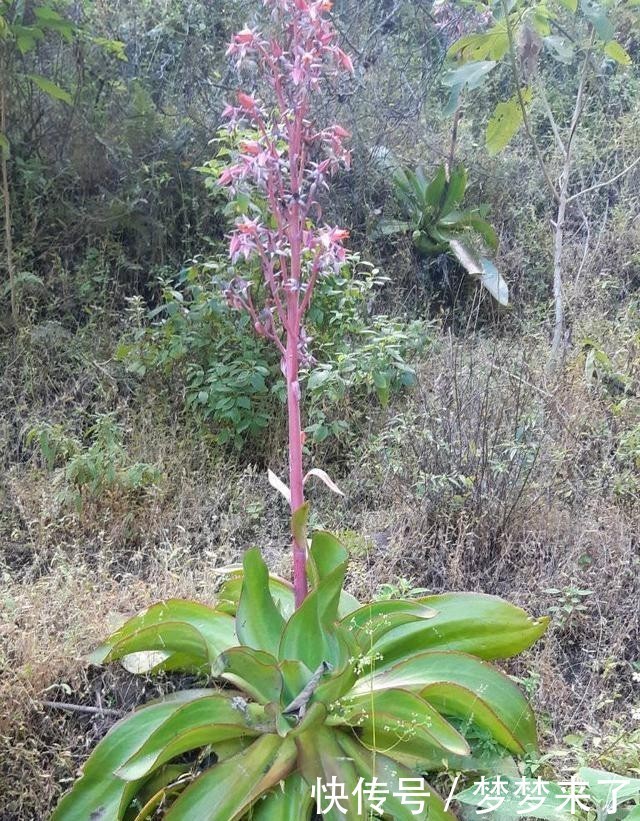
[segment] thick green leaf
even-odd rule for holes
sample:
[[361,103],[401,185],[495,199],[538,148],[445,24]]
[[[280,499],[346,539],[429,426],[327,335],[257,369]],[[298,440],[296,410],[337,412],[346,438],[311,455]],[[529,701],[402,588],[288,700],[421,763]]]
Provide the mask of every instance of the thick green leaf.
[[416,200],[415,189],[411,179],[413,175],[409,170],[400,169],[394,170],[393,179],[399,197],[407,209],[411,210],[418,206],[420,201]]
[[405,690],[393,689],[372,693],[347,702],[344,718],[345,723],[359,727],[361,740],[368,747],[379,751],[414,769],[434,769],[444,767],[449,756],[466,756],[470,754],[470,749],[463,736],[444,719],[436,709],[417,694]]
[[2,132],[0,132],[0,156],[5,155],[3,156],[8,157],[10,153],[10,143],[6,135]]
[[256,548],[245,552],[243,563],[244,568],[243,585],[238,607],[236,626],[238,637],[243,644],[275,655],[278,650],[285,622],[271,595],[269,588],[269,574],[265,563],[258,549]]
[[432,619],[436,614],[435,610],[417,601],[393,600],[380,600],[361,607],[350,614],[342,620],[342,624],[351,631],[363,652],[373,650],[374,645],[387,633],[403,625],[415,623],[423,625],[425,619]]
[[338,608],[347,566],[345,562],[332,571],[309,595],[288,621],[284,630],[278,653],[280,659],[296,659],[301,661],[311,670],[315,670],[323,662],[327,662],[337,669],[341,669],[349,655],[349,649],[344,645],[345,638],[344,631],[338,631],[335,624],[338,617]]
[[[458,717],[489,732],[497,742],[514,754],[519,755],[537,751],[537,739],[534,716],[524,697],[508,678],[498,679],[499,671],[492,671],[498,675],[490,677],[487,689],[476,680],[466,681],[464,685],[451,681],[447,683],[430,685],[422,691],[422,696],[446,715]],[[441,676],[446,676],[446,671],[442,671]]]
[[[242,589],[244,571],[240,569],[233,572],[223,584],[218,592],[216,608],[235,617]],[[281,577],[269,574],[269,589],[273,599],[285,620],[291,616],[295,609],[295,598],[292,584]]]
[[[186,764],[168,765],[164,767],[150,779],[144,783],[132,802],[125,816],[126,821],[149,821],[154,818],[155,811],[163,804],[171,803],[184,788],[188,785],[189,781],[185,776],[190,771],[190,765]],[[143,808],[137,811],[141,804]]]
[[272,789],[264,798],[259,800],[255,805],[252,812],[251,821],[308,821],[314,804],[309,786],[299,773],[295,773],[287,778],[284,782]]
[[335,672],[327,676],[321,681],[314,694],[312,700],[313,703],[322,703],[328,708],[350,691],[358,678],[358,672],[357,665],[349,661],[341,671]]
[[[326,785],[333,783],[344,786],[344,797],[340,802],[343,812],[334,807],[323,814],[323,818],[333,821],[362,817],[358,807],[357,797],[354,793],[358,783],[358,774],[354,765],[344,754],[338,740],[345,734],[326,728],[304,734],[297,738],[300,771],[308,784],[315,787],[319,784]],[[327,808],[326,801],[321,808]]]
[[305,664],[298,660],[292,659],[281,661],[279,665],[284,682],[283,701],[288,704],[296,698],[309,682],[313,675],[313,671],[308,668]]
[[566,8],[573,13],[577,12],[578,0],[559,0],[560,3]]
[[283,687],[282,675],[277,666],[277,660],[271,654],[248,647],[235,647],[223,652],[218,658],[214,671],[214,675],[222,677],[238,687],[262,704],[280,701]]
[[447,184],[445,196],[441,211],[443,215],[449,215],[462,201],[466,190],[467,182],[467,169],[463,166],[459,166],[451,171],[449,183]]
[[414,622],[390,629],[373,644],[372,651],[382,658],[376,663],[379,669],[415,653],[430,649],[462,651],[489,660],[511,657],[530,647],[547,629],[549,618],[533,619],[523,610],[496,596],[470,593],[449,593],[421,598],[419,603],[435,613],[427,622]]
[[[190,659],[189,668],[195,663],[204,666],[212,664],[222,651],[238,644],[232,617],[197,602],[178,600],[169,600],[156,604],[129,620],[89,657],[91,663],[104,664],[134,653],[154,651],[164,654],[168,662],[175,654]],[[148,669],[154,669],[159,663],[158,657],[151,655],[148,661]]]
[[46,94],[51,98],[62,101],[69,105],[71,105],[73,101],[72,96],[65,90],[52,81],[42,75],[32,74],[27,77]]
[[434,242],[424,231],[417,231],[413,233],[412,238],[417,251],[424,256],[429,256],[433,254],[444,253],[448,248],[448,242]]
[[262,734],[267,720],[264,710],[255,705],[250,706],[232,698],[218,694],[209,694],[177,707],[172,713],[140,746],[117,771],[117,775],[125,781],[136,781],[143,778],[165,763],[186,752],[230,739],[256,736]]
[[491,733],[498,742],[516,754],[535,749],[537,744],[534,716],[528,703],[520,691],[510,679],[495,668],[471,655],[457,652],[427,651],[413,656],[380,672],[375,671],[361,678],[353,688],[353,695],[362,696],[371,692],[392,689],[405,689],[421,694],[423,698],[446,715],[456,716],[475,724]]
[[491,224],[476,213],[468,212],[464,212],[460,220],[461,226],[472,228],[482,239],[489,249],[496,251],[499,244],[497,233]]
[[[326,531],[315,531],[311,540],[307,569],[311,586],[315,587],[339,566],[345,563],[348,559],[348,553],[340,541],[332,534]],[[340,598],[338,606],[338,617],[342,618],[360,607],[360,602],[353,596],[343,589],[340,594]]]
[[440,165],[434,178],[427,187],[424,193],[424,204],[438,211],[445,191],[446,183],[446,174],[444,166]]
[[313,533],[309,555],[308,570],[310,583],[315,587],[338,567],[346,562],[348,558],[348,553],[340,541],[332,533],[325,531],[317,531]]
[[[486,133],[486,146],[489,154],[495,155],[504,149],[519,130],[523,123],[523,115],[518,96],[514,95],[510,100],[498,103],[488,123]],[[524,103],[529,103],[532,98],[532,91],[528,87],[521,90]]]
[[234,821],[243,817],[257,799],[288,776],[296,762],[296,746],[293,741],[274,735],[264,735],[240,754],[215,765],[197,778],[180,796],[164,815],[166,821]]
[[413,189],[415,200],[419,205],[428,204],[425,198],[425,196],[428,186],[424,169],[419,165],[414,172],[407,171],[407,177]]
[[95,749],[83,767],[83,773],[70,792],[63,796],[50,821],[86,821],[91,818],[97,821],[119,821],[130,802],[140,787],[140,782],[126,782],[114,774],[167,719],[185,704],[211,694],[212,690],[192,690],[168,697],[163,702],[149,705],[117,722]]
[[640,798],[640,779],[636,779],[625,776],[619,776],[613,773],[602,770],[585,767],[581,767],[577,774],[579,780],[588,784],[588,791],[602,809],[608,810],[616,801],[618,805],[630,800]]
[[365,748],[353,737],[342,735],[339,738],[340,747],[353,763],[359,776],[367,782],[371,782],[374,776],[378,779],[378,783],[386,785],[388,791],[383,806],[384,810],[397,821],[456,821],[455,816],[446,810],[443,800],[431,786],[413,770],[402,765],[388,757],[379,753],[374,754]]

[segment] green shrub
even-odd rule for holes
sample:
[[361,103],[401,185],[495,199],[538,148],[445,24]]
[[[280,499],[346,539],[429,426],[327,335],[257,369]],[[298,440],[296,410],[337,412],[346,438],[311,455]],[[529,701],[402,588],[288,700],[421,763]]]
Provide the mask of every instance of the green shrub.
[[59,464],[59,478],[63,487],[58,498],[81,509],[84,499],[96,500],[110,494],[125,495],[134,494],[158,483],[162,475],[157,467],[147,463],[131,462],[122,441],[123,431],[111,413],[98,416],[95,424],[88,430],[93,442],[89,445],[85,445],[66,434],[60,425],[39,424],[27,433],[27,445],[37,442],[48,470],[52,470]]
[[[249,317],[227,307],[222,291],[228,263],[220,259],[195,263],[182,271],[177,281],[162,281],[162,303],[143,317],[139,299],[132,303],[133,328],[118,346],[117,355],[129,371],[140,377],[158,370],[166,376],[172,374],[184,384],[185,406],[197,419],[212,425],[217,441],[241,449],[248,440],[255,445],[259,434],[279,415],[286,393],[277,352],[262,338],[252,334]],[[357,433],[357,420],[366,414],[370,396],[385,406],[393,395],[414,383],[414,373],[409,363],[413,355],[430,343],[430,325],[416,321],[406,323],[383,316],[369,316],[377,294],[386,281],[375,268],[354,256],[341,272],[320,279],[309,315],[308,328],[314,354],[323,364],[309,363],[302,375],[308,403],[308,436],[317,443],[331,437],[348,438]]]

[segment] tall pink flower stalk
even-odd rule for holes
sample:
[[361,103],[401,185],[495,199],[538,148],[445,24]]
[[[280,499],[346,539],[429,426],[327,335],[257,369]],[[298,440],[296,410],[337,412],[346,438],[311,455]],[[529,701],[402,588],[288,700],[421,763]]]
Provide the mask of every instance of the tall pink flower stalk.
[[[271,14],[270,35],[248,27],[236,34],[227,52],[241,65],[246,61],[258,66],[258,77],[264,80],[270,99],[262,99],[255,94],[238,92],[236,104],[227,106],[224,115],[238,139],[234,161],[223,170],[218,181],[234,194],[244,190],[255,195],[254,202],[266,202],[266,214],[257,209],[258,216],[239,218],[231,234],[229,248],[232,263],[258,258],[266,287],[260,304],[249,280],[238,276],[228,286],[227,297],[231,306],[249,312],[256,332],[272,341],[280,351],[287,388],[290,505],[293,513],[304,504],[303,436],[301,421],[299,371],[310,357],[303,319],[319,275],[340,269],[345,261],[344,241],[348,236],[347,230],[323,224],[318,194],[328,187],[328,178],[341,166],[349,167],[350,155],[343,142],[350,136],[339,124],[318,130],[310,119],[312,97],[321,90],[323,78],[354,70],[350,59],[338,46],[335,29],[327,16],[332,4],[327,0],[263,0]],[[301,604],[307,593],[306,546],[293,536],[293,577],[296,606]]]

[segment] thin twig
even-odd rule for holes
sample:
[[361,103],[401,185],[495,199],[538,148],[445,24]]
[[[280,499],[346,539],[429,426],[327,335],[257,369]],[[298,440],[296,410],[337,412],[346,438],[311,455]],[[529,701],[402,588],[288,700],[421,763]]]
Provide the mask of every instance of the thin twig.
[[563,141],[556,121],[544,90],[544,86],[541,81],[538,86],[539,93],[548,119],[558,146],[565,158],[567,154],[567,150]]
[[595,184],[568,197],[567,202],[571,202],[579,197],[605,186],[612,184],[632,170],[640,161],[640,156],[638,156],[631,164],[613,177],[605,181]]
[[38,703],[45,707],[84,714],[95,715],[100,715],[118,717],[124,716],[125,712],[120,710],[107,708],[95,707],[79,705],[69,703],[54,701],[42,700]]

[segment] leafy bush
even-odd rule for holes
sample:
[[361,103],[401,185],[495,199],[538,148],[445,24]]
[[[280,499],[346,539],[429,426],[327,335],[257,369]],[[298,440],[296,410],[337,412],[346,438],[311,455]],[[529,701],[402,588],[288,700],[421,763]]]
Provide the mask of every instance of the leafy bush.
[[[344,787],[346,818],[370,817],[378,802],[357,799],[358,787],[377,779],[389,790],[384,802],[385,817],[453,819],[439,796],[419,774],[444,770],[475,771],[481,767],[469,742],[479,733],[513,755],[524,756],[536,751],[536,730],[532,711],[514,682],[486,661],[512,656],[530,646],[546,629],[547,619],[533,620],[521,610],[497,598],[475,594],[444,594],[410,600],[387,599],[362,605],[343,589],[348,553],[330,533],[316,531],[311,542],[308,574],[311,592],[295,611],[292,585],[269,574],[257,548],[245,554],[243,571],[234,571],[220,590],[217,609],[189,601],[165,601],[132,618],[92,655],[95,664],[121,660],[128,669],[141,673],[187,671],[203,686],[147,705],[117,723],[93,752],[80,779],[54,812],[53,821],[80,821],[100,813],[111,820],[156,818],[225,821],[236,819],[307,819],[315,817],[315,804],[322,806],[321,786],[335,780]],[[399,795],[407,779],[418,785],[423,807],[416,815]],[[295,514],[292,527],[300,538],[306,538],[306,507]],[[211,689],[211,678],[222,680],[230,689]],[[327,818],[341,817],[338,808],[324,813]]]
[[85,498],[94,500],[109,494],[131,494],[153,486],[160,480],[161,474],[156,466],[139,462],[132,463],[122,442],[123,432],[111,413],[99,416],[89,431],[93,441],[88,447],[66,434],[62,426],[43,423],[30,430],[27,436],[27,444],[38,443],[47,468],[51,470],[60,465],[58,480],[64,485],[59,497],[63,502],[71,503],[80,508]]
[[[225,259],[195,263],[181,272],[176,282],[162,282],[162,304],[142,317],[139,302],[134,303],[135,327],[118,347],[117,355],[131,372],[142,377],[149,371],[175,372],[185,383],[185,406],[198,418],[213,425],[218,443],[230,443],[239,449],[250,439],[255,445],[257,437],[279,413],[285,398],[285,386],[277,354],[269,343],[251,332],[251,319],[230,309],[222,293],[228,266]],[[323,364],[311,364],[301,375],[309,403],[307,434],[318,443],[330,436],[348,437],[354,433],[353,422],[366,411],[368,397],[374,396],[385,406],[393,394],[414,383],[414,374],[409,362],[413,354],[429,343],[429,325],[416,321],[407,324],[384,316],[369,316],[370,308],[385,280],[375,268],[352,255],[347,266],[319,281],[307,324],[315,355]]]

